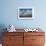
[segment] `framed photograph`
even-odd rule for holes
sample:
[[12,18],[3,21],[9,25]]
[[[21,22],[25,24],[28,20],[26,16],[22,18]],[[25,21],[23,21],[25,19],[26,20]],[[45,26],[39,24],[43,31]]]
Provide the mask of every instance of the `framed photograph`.
[[18,19],[33,19],[34,17],[34,8],[30,7],[19,7],[18,10]]

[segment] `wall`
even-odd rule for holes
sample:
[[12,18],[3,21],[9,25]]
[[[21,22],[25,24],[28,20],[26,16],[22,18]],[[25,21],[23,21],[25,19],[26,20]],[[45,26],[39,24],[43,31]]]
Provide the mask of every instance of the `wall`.
[[[0,24],[4,24],[6,26],[10,24],[12,24],[17,28],[24,28],[35,27],[39,27],[40,24],[40,27],[46,28],[46,20],[45,22],[46,18],[46,8],[45,3],[46,5],[46,0],[1,0],[1,11],[0,20]],[[31,20],[19,20],[17,17],[17,8],[20,7],[33,7],[34,9],[34,16],[35,18]]]

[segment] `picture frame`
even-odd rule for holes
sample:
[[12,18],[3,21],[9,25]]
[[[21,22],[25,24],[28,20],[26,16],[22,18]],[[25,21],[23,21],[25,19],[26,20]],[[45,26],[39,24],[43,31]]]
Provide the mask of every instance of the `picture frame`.
[[18,10],[18,19],[33,19],[34,17],[34,8],[30,7],[19,7]]

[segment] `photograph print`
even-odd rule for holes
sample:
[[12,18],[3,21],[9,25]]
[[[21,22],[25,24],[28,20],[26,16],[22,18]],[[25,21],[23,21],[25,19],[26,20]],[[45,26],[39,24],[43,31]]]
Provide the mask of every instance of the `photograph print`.
[[33,13],[34,15],[33,10],[33,8],[19,8],[18,11],[18,18],[21,19],[32,19],[33,17]]

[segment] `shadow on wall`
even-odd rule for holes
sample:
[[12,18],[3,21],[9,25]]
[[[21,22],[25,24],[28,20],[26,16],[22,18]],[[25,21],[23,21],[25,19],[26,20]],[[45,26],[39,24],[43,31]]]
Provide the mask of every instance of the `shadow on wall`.
[[2,43],[2,36],[4,35],[1,33],[7,31],[3,29],[6,28],[4,24],[0,24],[0,43]]

